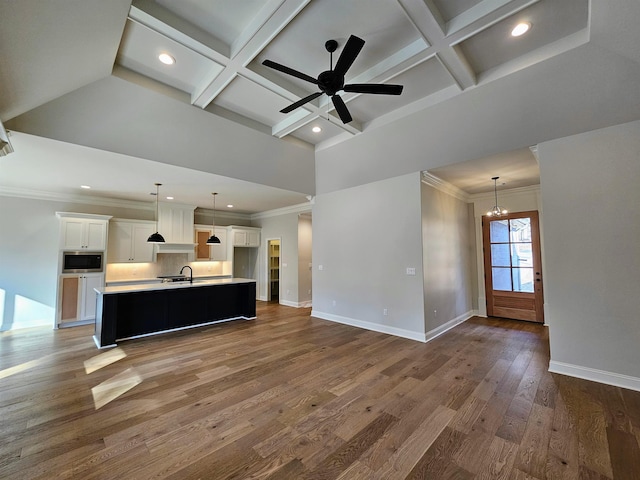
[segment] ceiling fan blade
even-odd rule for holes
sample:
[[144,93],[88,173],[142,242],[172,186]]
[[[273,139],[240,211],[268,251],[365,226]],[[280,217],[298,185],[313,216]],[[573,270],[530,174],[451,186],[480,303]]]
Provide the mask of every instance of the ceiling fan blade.
[[347,71],[351,66],[365,44],[365,41],[353,35],[351,35],[343,49],[335,67],[334,72],[344,76]]
[[374,94],[401,95],[403,89],[403,85],[389,84],[348,84],[344,86],[344,91],[347,92],[357,93]]
[[266,66],[274,69],[283,73],[285,73],[314,84],[318,84],[318,80],[308,75],[293,69],[270,60],[265,60],[261,63]]
[[288,113],[303,105],[316,98],[320,96],[324,92],[316,92],[288,106],[281,110],[279,111],[282,113]]
[[339,95],[333,95],[332,100],[336,110],[340,118],[344,124],[351,122],[352,118],[347,108],[345,103]]

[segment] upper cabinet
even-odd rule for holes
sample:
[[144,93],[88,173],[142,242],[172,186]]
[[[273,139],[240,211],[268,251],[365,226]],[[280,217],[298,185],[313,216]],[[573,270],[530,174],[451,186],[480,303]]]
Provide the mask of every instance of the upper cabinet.
[[160,202],[158,206],[158,231],[164,238],[166,243],[179,244],[193,244],[194,220],[194,214],[195,206],[176,204],[169,204]]
[[106,249],[107,241],[108,221],[111,216],[61,212],[55,212],[61,222],[59,246],[61,250],[70,250],[103,251]]
[[[195,244],[196,260],[207,261],[227,261],[227,229],[224,227],[215,227],[200,225],[195,225]],[[213,231],[221,242],[220,244],[208,245],[206,243]]]
[[234,248],[235,247],[260,247],[260,234],[261,230],[260,228],[246,227],[240,227],[230,226],[229,230]]
[[147,242],[148,237],[155,232],[155,222],[115,219],[110,222],[109,232],[108,253],[108,263],[145,263],[154,261],[153,243]]

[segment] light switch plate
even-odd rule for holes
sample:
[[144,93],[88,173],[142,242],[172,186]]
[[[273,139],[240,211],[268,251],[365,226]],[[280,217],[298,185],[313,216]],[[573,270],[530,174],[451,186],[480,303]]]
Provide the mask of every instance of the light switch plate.
[[407,267],[406,270],[406,274],[409,275],[416,275],[416,271],[415,267]]

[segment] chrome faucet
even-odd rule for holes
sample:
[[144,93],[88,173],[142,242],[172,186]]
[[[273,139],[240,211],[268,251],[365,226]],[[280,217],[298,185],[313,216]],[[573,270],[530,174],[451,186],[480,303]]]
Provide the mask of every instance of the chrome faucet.
[[190,272],[190,276],[189,279],[190,283],[193,283],[193,273],[192,268],[188,265],[186,265],[182,267],[179,273],[180,274],[182,275],[185,268],[189,268]]

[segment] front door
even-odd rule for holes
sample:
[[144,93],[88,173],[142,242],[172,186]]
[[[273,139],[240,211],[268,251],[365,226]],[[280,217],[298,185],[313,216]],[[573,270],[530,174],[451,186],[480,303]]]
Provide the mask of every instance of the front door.
[[538,211],[511,213],[498,218],[486,216],[482,216],[486,298],[487,304],[487,315],[492,316],[531,321],[543,323],[543,297]]

